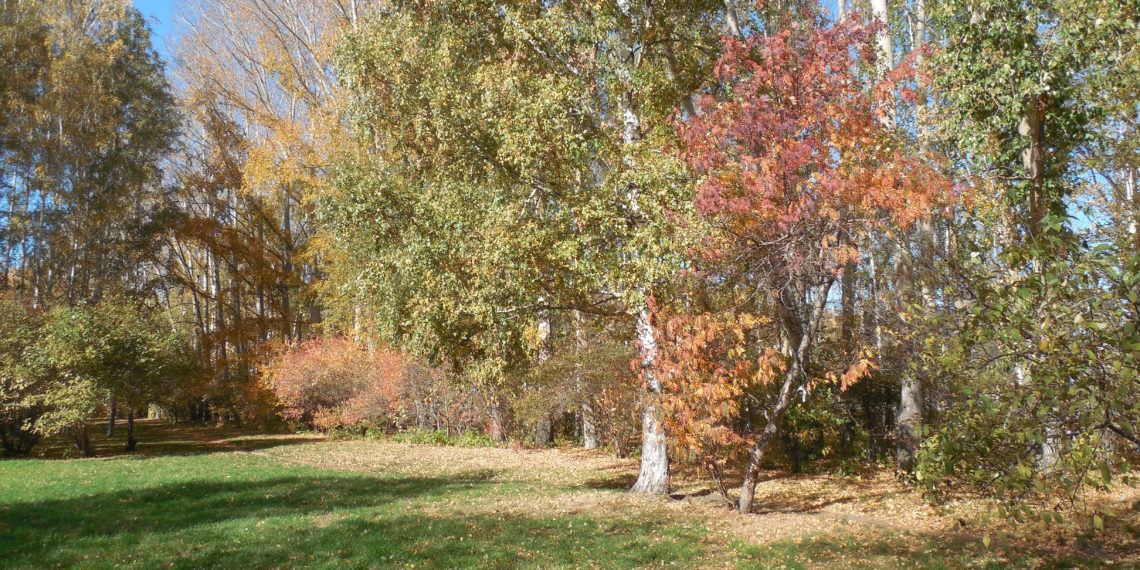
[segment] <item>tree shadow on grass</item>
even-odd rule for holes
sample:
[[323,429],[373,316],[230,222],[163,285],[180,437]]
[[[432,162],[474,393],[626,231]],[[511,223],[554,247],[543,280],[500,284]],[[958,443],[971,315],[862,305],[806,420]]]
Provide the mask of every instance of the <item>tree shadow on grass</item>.
[[276,477],[259,480],[211,481],[183,481],[132,491],[118,491],[85,496],[30,502],[17,502],[0,505],[0,541],[9,560],[34,559],[46,549],[67,548],[68,544],[92,540],[136,540],[150,533],[176,534],[191,528],[241,519],[307,516],[322,516],[344,510],[377,508],[399,500],[442,498],[461,489],[467,492],[489,480],[484,474],[444,478],[410,478],[400,479],[346,475]]
[[511,515],[496,516],[481,514],[462,518],[401,515],[379,518],[351,518],[338,521],[323,529],[290,529],[277,536],[278,541],[264,541],[255,547],[232,550],[204,550],[176,561],[175,567],[353,567],[362,568],[395,567],[443,568],[553,568],[576,567],[637,568],[668,565],[679,561],[684,566],[694,566],[703,553],[702,538],[696,531],[662,527],[661,522],[624,519],[619,522],[573,515],[550,517]]
[[[89,426],[91,441],[98,457],[143,457],[196,455],[229,451],[255,451],[281,446],[325,441],[324,437],[314,435],[272,434],[231,427],[176,424],[161,420],[136,420],[137,451],[125,452],[126,432],[123,422],[119,422],[113,436],[105,436],[107,422],[94,423]],[[67,435],[63,434],[45,440],[33,450],[33,455],[40,459],[75,458],[75,450]]]
[[633,486],[637,478],[636,474],[623,473],[615,473],[590,479],[582,483],[582,487],[593,489],[620,490],[627,490]]
[[781,495],[767,494],[757,500],[758,505],[752,511],[757,514],[784,513],[811,513],[820,511],[830,506],[850,503],[858,501],[869,502],[884,498],[894,494],[889,491],[857,494],[853,493],[836,496],[829,491],[822,491],[811,493],[798,493],[794,495]]
[[639,567],[662,561],[691,559],[701,553],[701,535],[695,530],[617,516],[519,514],[478,511],[468,513],[452,506],[495,485],[486,474],[476,473],[461,477],[393,479],[368,475],[300,476],[276,477],[253,481],[188,481],[144,489],[40,501],[0,505],[0,543],[3,547],[2,567],[80,566],[197,567],[247,568],[313,566],[388,567],[414,564],[421,567],[551,567],[599,562],[608,567]]

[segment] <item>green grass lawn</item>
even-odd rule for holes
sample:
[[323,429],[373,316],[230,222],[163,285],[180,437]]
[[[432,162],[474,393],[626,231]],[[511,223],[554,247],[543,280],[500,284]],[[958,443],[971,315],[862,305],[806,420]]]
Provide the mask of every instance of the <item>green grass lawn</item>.
[[[241,451],[220,451],[193,438],[179,438],[176,430],[152,430],[169,439],[143,442],[149,454],[84,460],[33,459],[0,461],[0,565],[7,567],[247,567],[363,567],[386,566],[445,567],[546,567],[592,565],[603,567],[630,567],[701,559],[705,548],[697,525],[655,520],[617,513],[560,515],[469,512],[471,505],[498,497],[541,496],[573,491],[495,477],[487,469],[436,477],[401,472],[365,473],[291,465]],[[268,447],[273,440],[239,437],[226,440],[230,446],[247,450]]]
[[[432,465],[345,470],[299,465],[285,452],[213,451],[204,446],[200,452],[171,456],[137,455],[79,460],[32,459],[0,461],[0,566],[18,568],[71,567],[228,567],[489,567],[510,568],[679,566],[684,567],[945,567],[1042,564],[1093,564],[1095,560],[1050,559],[1039,553],[990,550],[971,540],[948,540],[882,531],[759,544],[715,532],[722,522],[671,507],[664,501],[632,499],[583,472],[549,480],[493,468],[450,467],[431,477]],[[280,446],[254,445],[256,450],[292,448],[319,457],[347,444],[319,442]],[[562,510],[561,504],[587,506]]]
[[95,567],[125,566],[225,567],[425,565],[432,567],[477,566],[509,567],[516,565],[540,567],[590,563],[626,567],[666,560],[690,560],[702,553],[698,532],[675,525],[625,517],[559,516],[430,516],[420,512],[426,507],[462,503],[475,495],[512,493],[512,483],[491,483],[479,475],[441,479],[339,472],[280,465],[266,459],[231,453],[182,457],[83,461],[10,461],[0,464],[0,542],[5,566],[23,567],[68,566]]

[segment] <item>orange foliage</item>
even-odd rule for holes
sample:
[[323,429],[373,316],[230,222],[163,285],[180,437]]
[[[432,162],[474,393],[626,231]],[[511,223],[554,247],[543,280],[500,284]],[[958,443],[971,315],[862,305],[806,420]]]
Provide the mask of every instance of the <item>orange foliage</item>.
[[400,428],[416,423],[423,427],[427,420],[450,425],[463,419],[468,399],[454,393],[439,370],[433,369],[398,352],[389,350],[370,350],[342,337],[310,340],[280,348],[261,375],[262,384],[274,393],[280,405],[283,419],[304,423],[323,430],[344,427],[380,426],[388,430]]
[[765,318],[747,314],[724,313],[693,316],[676,316],[668,320],[662,332],[662,351],[658,368],[666,392],[661,404],[669,433],[675,437],[677,448],[696,464],[709,469],[714,476],[751,443],[752,434],[738,429],[737,424],[747,395],[755,392],[753,388],[771,384],[784,369],[783,358],[772,348],[760,351],[748,348],[747,337],[756,327],[768,322]]
[[[873,369],[870,351],[862,350],[843,374],[811,370],[830,291],[848,264],[860,262],[859,244],[906,229],[923,217],[940,214],[955,199],[956,187],[941,171],[939,157],[911,148],[901,133],[881,120],[887,104],[858,76],[862,61],[873,61],[872,28],[853,18],[845,25],[827,26],[820,11],[808,10],[805,18],[789,18],[785,26],[770,35],[725,38],[725,50],[714,73],[724,90],[711,90],[699,99],[699,112],[678,123],[682,157],[700,177],[695,200],[696,212],[711,230],[692,259],[694,276],[731,295],[747,295],[738,305],[771,311],[772,320],[728,311],[670,319],[663,334],[661,377],[669,392],[663,405],[677,441],[720,482],[720,469],[747,447],[751,453],[749,481],[754,483],[756,470],[795,392],[805,397],[820,382],[834,382],[843,390]],[[777,390],[761,390],[779,378]]]

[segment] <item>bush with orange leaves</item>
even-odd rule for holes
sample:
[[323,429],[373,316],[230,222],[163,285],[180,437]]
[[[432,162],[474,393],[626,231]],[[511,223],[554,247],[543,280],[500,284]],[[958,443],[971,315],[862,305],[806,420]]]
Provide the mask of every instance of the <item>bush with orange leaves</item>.
[[387,433],[413,426],[430,429],[461,430],[473,422],[472,398],[453,389],[442,371],[428,366],[399,352],[388,350],[371,350],[344,338],[330,337],[309,340],[279,348],[261,375],[262,382],[274,393],[280,406],[280,414],[286,420],[326,431],[338,428],[380,428]]
[[724,498],[729,500],[724,475],[749,447],[757,435],[751,430],[741,429],[740,423],[749,419],[749,401],[758,398],[757,392],[770,385],[783,370],[784,360],[775,349],[760,350],[745,340],[760,326],[769,320],[748,314],[724,314],[678,315],[668,319],[660,334],[663,348],[657,368],[665,389],[661,404],[668,432],[674,437],[678,458],[707,472]]

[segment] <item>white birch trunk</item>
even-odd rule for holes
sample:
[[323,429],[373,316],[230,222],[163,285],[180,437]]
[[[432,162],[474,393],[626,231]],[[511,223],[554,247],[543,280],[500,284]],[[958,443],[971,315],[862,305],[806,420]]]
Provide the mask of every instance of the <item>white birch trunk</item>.
[[650,312],[647,306],[637,313],[635,326],[641,349],[641,370],[647,393],[646,401],[642,414],[642,449],[640,474],[631,492],[654,494],[666,494],[669,490],[669,465],[666,434],[657,409],[657,400],[661,392],[661,385],[654,370],[658,349]]
[[[661,390],[661,385],[654,372],[658,351],[651,315],[646,298],[649,290],[643,285],[634,288],[642,306],[635,308],[635,328],[639,343],[639,353],[642,376],[646,388],[645,403],[642,414],[642,458],[639,476],[630,493],[665,494],[669,491],[669,466],[664,427],[658,415],[657,403]],[[622,141],[625,146],[631,147],[641,140],[641,120],[637,110],[633,88],[633,72],[638,67],[643,50],[638,49],[635,38],[637,24],[630,0],[618,0],[618,8],[629,23],[617,32],[620,64],[619,77],[625,89],[617,98],[622,120]],[[638,189],[634,184],[627,188],[630,214],[632,218],[639,218]],[[625,167],[632,170],[637,168],[631,149],[626,152]]]
[[[894,68],[893,59],[893,45],[890,30],[889,14],[887,0],[871,0],[871,7],[874,19],[880,24],[880,28],[876,33],[877,58],[876,65],[878,80],[884,80],[889,72]],[[883,112],[880,120],[885,128],[892,130],[897,127],[897,113],[893,100],[886,100],[881,102]]]
[[[595,449],[599,447],[593,395],[584,384],[580,363],[577,363],[575,374],[575,384],[578,391],[581,404],[581,417],[584,448],[589,449]],[[586,352],[587,342],[584,327],[584,320],[580,311],[575,310],[571,312],[574,327],[575,345],[579,358]]]

